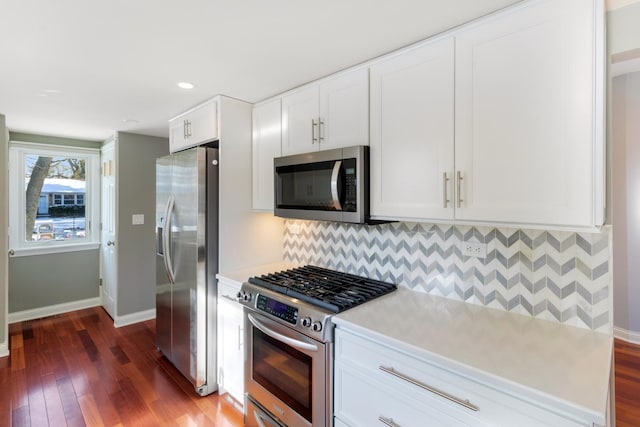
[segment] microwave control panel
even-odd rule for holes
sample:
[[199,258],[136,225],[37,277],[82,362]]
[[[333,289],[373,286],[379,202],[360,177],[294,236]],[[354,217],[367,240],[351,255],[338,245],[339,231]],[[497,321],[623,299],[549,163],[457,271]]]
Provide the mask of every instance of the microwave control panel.
[[357,180],[356,159],[354,158],[343,160],[343,166],[345,181],[344,187],[345,191],[344,196],[343,211],[352,212],[357,212]]

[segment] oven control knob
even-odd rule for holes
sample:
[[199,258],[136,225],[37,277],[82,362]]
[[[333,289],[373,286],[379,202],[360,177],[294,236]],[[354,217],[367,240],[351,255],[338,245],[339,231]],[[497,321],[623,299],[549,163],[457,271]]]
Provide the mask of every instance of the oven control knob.
[[246,292],[242,292],[242,299],[246,302],[247,302],[251,301],[252,297],[251,293]]
[[301,325],[304,327],[310,327],[312,322],[310,317],[303,317],[301,320]]
[[322,323],[318,321],[314,321],[316,322],[313,322],[312,327],[311,325],[313,331],[318,332],[320,332],[322,329]]

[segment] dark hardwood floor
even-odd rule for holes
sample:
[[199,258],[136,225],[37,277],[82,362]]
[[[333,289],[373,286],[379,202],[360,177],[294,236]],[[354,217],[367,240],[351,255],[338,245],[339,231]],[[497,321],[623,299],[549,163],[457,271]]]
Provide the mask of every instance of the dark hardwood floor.
[[10,357],[0,358],[0,426],[136,426],[202,426],[235,427],[243,425],[242,416],[224,399],[215,394],[205,397],[198,396],[193,388],[169,362],[155,350],[155,320],[115,329],[112,321],[102,308],[93,308],[10,325]]
[[615,384],[616,402],[615,400],[616,411],[617,427],[636,427],[640,426],[640,346],[616,339],[614,344],[615,352]]
[[[242,416],[225,399],[216,394],[205,397],[197,396],[193,388],[171,364],[155,350],[155,321],[150,321],[115,329],[112,321],[102,308],[91,308],[70,313],[9,325],[11,357],[0,358],[0,426],[52,426],[201,426],[238,427],[243,425]],[[640,427],[640,346],[615,340],[617,427]]]

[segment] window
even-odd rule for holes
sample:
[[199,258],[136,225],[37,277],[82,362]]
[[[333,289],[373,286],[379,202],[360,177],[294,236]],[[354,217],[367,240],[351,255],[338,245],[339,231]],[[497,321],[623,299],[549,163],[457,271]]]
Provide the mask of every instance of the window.
[[99,150],[30,143],[10,142],[10,243],[17,255],[75,250],[98,247],[99,239],[98,225],[100,212],[99,205]]

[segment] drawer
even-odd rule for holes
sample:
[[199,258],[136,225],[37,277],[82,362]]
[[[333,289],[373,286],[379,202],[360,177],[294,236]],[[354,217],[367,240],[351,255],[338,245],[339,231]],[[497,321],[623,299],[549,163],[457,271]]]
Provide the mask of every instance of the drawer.
[[428,405],[412,394],[400,392],[394,387],[379,381],[366,373],[336,365],[335,374],[335,393],[334,412],[337,420],[341,420],[342,424],[351,427],[383,427],[387,426],[396,427],[413,427],[436,426],[465,427],[483,424],[473,424],[473,419],[469,416],[456,411],[442,412],[448,408],[436,404],[432,406]]
[[[518,396],[504,392],[489,385],[444,368],[433,362],[404,353],[349,332],[337,327],[335,337],[336,370],[357,371],[400,392],[414,397],[425,406],[435,406],[446,413],[453,412],[472,416],[477,423],[472,425],[510,426],[535,427],[543,426],[564,427],[592,426],[592,420],[577,420],[564,410],[562,401],[553,407],[529,400],[523,396]],[[470,403],[477,411],[464,406]]]

